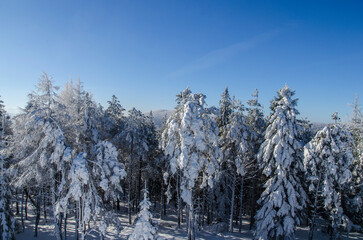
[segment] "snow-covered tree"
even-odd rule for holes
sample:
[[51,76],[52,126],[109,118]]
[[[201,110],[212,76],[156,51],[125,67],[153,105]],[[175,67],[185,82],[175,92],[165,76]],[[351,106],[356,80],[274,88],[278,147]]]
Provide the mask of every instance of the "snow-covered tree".
[[220,116],[218,117],[217,124],[219,128],[220,128],[227,125],[229,121],[229,118],[233,111],[232,101],[228,90],[228,87],[226,87],[225,91],[222,93],[221,98],[222,98],[219,102],[219,104]]
[[15,234],[15,220],[11,211],[10,204],[11,206],[11,193],[8,178],[7,169],[8,165],[6,162],[6,155],[5,150],[6,146],[5,139],[5,125],[6,113],[4,109],[3,101],[0,98],[0,121],[1,119],[0,126],[0,240],[8,240],[15,239],[14,232]]
[[315,225],[315,221],[318,215],[317,210],[321,207],[325,209],[326,213],[329,217],[333,231],[333,239],[338,239],[338,229],[342,223],[343,212],[342,201],[345,186],[351,181],[352,175],[350,169],[353,162],[352,145],[353,139],[349,131],[344,127],[338,124],[334,124],[326,127],[318,132],[312,140],[304,147],[304,164],[307,171],[307,177],[309,184],[309,190],[312,194],[312,215],[310,221],[310,228],[309,239],[313,239]]
[[56,92],[58,91],[59,87],[55,86],[54,83],[53,78],[49,75],[47,73],[43,72],[36,86],[36,91],[34,91],[30,94],[27,96],[29,96],[29,100],[25,109],[25,110],[29,112],[30,111],[37,110],[41,109],[46,112],[47,115],[50,116],[54,113],[54,109],[56,108],[58,104],[56,101],[57,94]]
[[[23,113],[15,117],[14,136],[14,140],[11,147],[16,163],[11,168],[14,175],[13,182],[16,188],[26,189],[29,197],[36,210],[36,218],[35,237],[37,233],[40,216],[41,203],[43,203],[44,212],[46,215],[47,196],[50,192],[53,209],[56,202],[59,197],[57,189],[66,168],[67,163],[63,157],[66,150],[65,138],[62,128],[57,119],[57,115],[58,103],[55,99],[57,89],[53,84],[52,80],[48,75],[44,73],[37,86],[37,91],[32,94],[29,106]],[[60,224],[60,220],[58,215],[54,214],[54,229],[57,239],[61,239]],[[34,195],[32,199],[30,195]]]
[[246,125],[246,120],[243,114],[243,106],[238,101],[234,101],[233,106],[233,113],[230,115],[228,123],[225,127],[224,131],[221,137],[222,147],[224,157],[222,163],[226,165],[225,170],[227,173],[227,183],[224,188],[231,188],[229,223],[229,231],[232,232],[233,226],[235,199],[235,195],[237,184],[237,175],[241,176],[240,203],[240,214],[239,219],[241,224],[242,218],[242,206],[244,177],[246,176],[247,169],[251,163],[253,156],[253,144],[257,139],[257,135],[250,126]]
[[223,153],[223,157],[220,163],[220,176],[217,189],[216,187],[216,197],[218,202],[217,207],[218,209],[217,216],[225,221],[227,221],[225,214],[229,214],[228,220],[229,224],[229,231],[232,232],[235,207],[236,191],[239,182],[240,189],[239,202],[240,213],[239,219],[241,224],[242,218],[242,209],[244,189],[244,185],[247,168],[249,168],[254,154],[253,149],[257,136],[254,130],[249,126],[247,124],[246,118],[243,113],[245,111],[245,107],[237,100],[229,98],[228,88],[223,92],[219,107],[220,115],[217,121],[219,124],[219,144]]
[[247,109],[248,111],[246,118],[247,122],[258,134],[262,136],[263,132],[265,131],[266,125],[265,118],[264,120],[263,108],[259,101],[258,96],[259,98],[259,92],[256,88],[254,92],[252,95],[253,98],[247,101],[248,107]]
[[[231,182],[236,182],[235,174],[236,170],[233,166],[234,166],[234,160],[236,156],[232,157],[228,156],[231,151],[230,150],[232,144],[227,137],[227,126],[230,122],[231,115],[235,109],[233,102],[229,94],[228,87],[222,94],[219,103],[219,111],[217,119],[217,123],[219,130],[219,146],[222,151],[222,155],[220,163],[219,178],[214,189],[214,194],[211,204],[213,205],[215,204],[217,219],[221,219],[222,221],[227,222],[230,211],[228,213],[228,208],[233,205],[234,201],[234,191],[235,187],[231,188]],[[217,201],[212,201],[215,199]],[[231,199],[233,196],[233,200]]]
[[[115,223],[120,228],[118,220],[114,215],[106,203],[111,200],[115,201],[123,191],[120,184],[121,181],[126,175],[123,164],[118,161],[118,153],[116,149],[110,142],[105,141],[101,141],[96,145],[92,155],[82,152],[72,160],[72,164],[68,175],[66,176],[68,181],[64,181],[64,185],[62,185],[62,190],[66,188],[66,194],[58,203],[56,211],[66,213],[70,204],[75,203],[76,207],[76,236],[80,232],[81,240],[85,238],[89,231],[94,230],[99,231],[101,238],[105,235],[107,226],[111,223]],[[92,220],[95,224],[86,231],[88,224]]]
[[295,239],[295,234],[296,226],[300,224],[302,212],[306,204],[307,197],[302,185],[303,170],[302,145],[296,120],[296,116],[298,112],[296,108],[297,99],[293,99],[294,92],[287,85],[278,91],[278,95],[271,103],[271,108],[272,112],[269,118],[268,125],[265,134],[264,141],[261,146],[259,155],[259,159],[264,175],[268,178],[263,188],[265,188],[258,202],[261,206],[256,215],[256,219],[257,225],[255,235],[255,239]]
[[214,119],[205,111],[204,104],[205,95],[201,94],[192,94],[188,88],[181,93],[185,96],[181,100],[182,106],[180,106],[180,110],[170,117],[167,123],[167,127],[163,133],[163,139],[162,146],[165,152],[169,156],[171,173],[176,174],[179,168],[181,172],[181,197],[188,206],[189,214],[188,235],[188,239],[195,239],[194,195],[194,191],[199,187],[201,188],[207,186],[213,187],[214,179],[218,171],[218,161],[220,157],[220,150],[218,146],[218,129]]
[[347,205],[346,209],[348,210],[347,214],[349,214],[350,219],[363,227],[363,114],[361,106],[359,103],[358,95],[357,95],[353,104],[351,104],[352,109],[352,113],[351,120],[349,123],[349,129],[353,136],[354,140],[353,151],[354,161],[352,166],[353,182],[353,186],[354,190],[351,195],[346,205]]
[[96,145],[95,160],[96,160],[93,165],[93,174],[97,177],[99,188],[100,186],[103,191],[102,195],[105,200],[118,200],[119,196],[123,191],[120,184],[120,180],[126,177],[125,166],[118,161],[118,152],[116,148],[110,142],[106,141],[101,141]]
[[[264,117],[263,108],[259,101],[259,92],[256,88],[251,99],[247,101],[247,112],[246,121],[248,126],[250,126],[256,135],[256,139],[250,142],[250,150],[253,154],[250,164],[248,168],[248,172],[249,178],[246,183],[250,187],[247,193],[249,197],[250,201],[250,230],[254,226],[255,220],[256,206],[257,208],[256,200],[260,195],[261,193],[259,189],[263,181],[259,168],[257,160],[257,155],[261,145],[263,141],[263,135],[266,128],[266,122]],[[241,224],[239,229],[241,230]]]
[[119,129],[124,116],[123,117],[123,113],[125,110],[120,103],[120,102],[116,96],[112,94],[112,98],[109,102],[108,100],[108,107],[106,111],[107,113],[112,119],[115,125],[115,127],[114,131],[119,132]]
[[[104,236],[107,226],[112,223],[120,225],[118,219],[112,210],[114,202],[119,202],[123,190],[121,187],[121,181],[126,175],[125,168],[118,150],[110,141],[114,143],[118,141],[112,141],[115,134],[120,134],[118,131],[111,133],[112,130],[116,129],[116,124],[113,118],[123,116],[116,116],[117,112],[115,108],[120,107],[118,110],[122,111],[121,107],[116,97],[114,97],[111,103],[112,106],[106,111],[92,99],[91,93],[84,91],[82,84],[79,80],[74,86],[71,80],[66,85],[64,89],[59,96],[59,100],[62,105],[65,117],[61,119],[61,125],[66,129],[65,134],[66,140],[72,148],[70,156],[73,168],[68,167],[68,172],[73,171],[74,174],[69,173],[65,174],[59,191],[63,193],[63,197],[58,203],[58,212],[66,215],[73,212],[72,205],[78,205],[82,207],[82,212],[76,209],[74,212],[76,216],[76,236],[80,232],[83,239],[87,233],[94,230],[98,231],[102,237]],[[77,174],[75,174],[74,166],[78,166],[80,162],[84,162],[84,173],[88,174],[88,181],[81,188],[83,197],[79,198],[69,190],[73,184],[79,184],[83,182],[77,181]],[[87,211],[83,212],[88,207],[94,214],[88,218]],[[85,219],[94,221],[94,225],[90,226]],[[107,142],[105,139],[111,139]]]
[[134,228],[132,233],[129,237],[128,239],[131,240],[152,240],[157,239],[157,229],[152,223],[152,215],[150,211],[151,202],[149,200],[148,196],[148,192],[145,184],[144,194],[144,198],[143,199],[140,203],[140,212],[138,213],[138,217]]
[[86,108],[93,106],[92,107],[97,105],[92,101],[91,94],[83,90],[83,84],[79,79],[74,85],[72,80],[69,80],[66,84],[64,88],[58,96],[58,100],[61,105],[61,111],[57,112],[60,113],[58,117],[61,124],[64,130],[64,135],[66,139],[69,146],[74,150],[78,152],[83,151],[83,144],[81,143],[83,140],[83,133],[87,126],[84,126],[85,120],[85,113],[89,114],[90,110]]

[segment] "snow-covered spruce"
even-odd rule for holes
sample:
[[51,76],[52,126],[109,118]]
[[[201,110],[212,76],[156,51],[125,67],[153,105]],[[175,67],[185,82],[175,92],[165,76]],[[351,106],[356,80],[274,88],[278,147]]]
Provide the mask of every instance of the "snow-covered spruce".
[[[32,196],[31,201],[36,209],[36,218],[35,231],[34,235],[37,236],[40,217],[41,205],[45,206],[45,199],[50,197],[53,208],[60,197],[58,194],[58,186],[67,168],[65,165],[70,164],[63,158],[66,148],[64,133],[55,115],[55,112],[59,105],[55,98],[55,88],[50,77],[44,73],[38,84],[38,88],[39,92],[32,94],[26,108],[23,113],[19,115],[14,119],[17,127],[13,128],[14,134],[14,140],[11,146],[16,163],[10,167],[11,173],[14,177],[12,183],[18,189],[26,190],[27,196]],[[59,215],[55,214],[53,216],[55,237],[61,239]]]
[[170,167],[172,174],[176,174],[180,169],[181,173],[181,197],[188,206],[189,212],[188,239],[195,239],[195,226],[193,193],[196,187],[202,188],[208,186],[213,187],[214,179],[218,171],[218,163],[221,153],[218,144],[218,129],[214,119],[208,113],[204,107],[204,103],[205,96],[202,94],[193,94],[188,88],[182,92],[181,103],[175,114],[168,119],[167,126],[163,133],[162,146],[167,156],[168,154],[170,161]]
[[9,186],[8,178],[7,173],[7,167],[5,161],[6,154],[5,151],[5,123],[6,113],[3,107],[2,100],[0,100],[0,121],[1,119],[0,126],[0,240],[10,240],[15,238],[15,221],[10,207],[11,203],[11,192]]
[[157,229],[152,223],[152,215],[149,209],[151,205],[151,203],[149,200],[148,196],[148,192],[145,184],[144,194],[144,198],[141,202],[139,206],[140,206],[140,211],[138,214],[138,218],[132,233],[129,237],[128,239],[131,240],[152,240],[157,239]]
[[76,235],[78,235],[78,229],[81,234],[79,238],[84,239],[88,233],[84,231],[87,227],[90,220],[94,222],[92,229],[88,229],[88,232],[94,229],[99,231],[101,238],[105,235],[107,226],[112,222],[118,227],[119,224],[118,219],[113,216],[112,211],[107,209],[104,203],[109,200],[116,201],[122,192],[120,182],[126,175],[123,164],[119,163],[117,159],[118,153],[116,149],[110,142],[104,141],[100,141],[95,147],[95,152],[88,158],[86,153],[80,153],[72,162],[71,168],[68,174],[68,181],[62,187],[68,191],[65,197],[61,199],[57,205],[57,211],[66,213],[70,203],[74,203],[77,207],[76,216]]
[[272,113],[269,118],[269,122],[265,134],[265,139],[261,146],[259,156],[259,160],[263,169],[263,174],[267,177],[267,181],[264,185],[265,189],[258,202],[261,206],[256,215],[257,225],[255,235],[255,239],[295,239],[295,234],[296,226],[300,224],[302,211],[306,204],[307,196],[303,188],[301,180],[303,173],[302,145],[300,140],[298,126],[296,120],[296,116],[298,112],[295,108],[297,100],[291,97],[295,94],[287,85],[278,91],[278,95],[271,103],[271,107]]
[[343,213],[342,202],[342,196],[345,186],[351,181],[352,175],[350,169],[353,162],[352,146],[353,142],[353,138],[346,128],[338,124],[334,124],[326,127],[317,133],[313,139],[304,147],[304,164],[307,171],[307,177],[309,184],[309,190],[312,194],[312,216],[310,222],[310,226],[309,239],[313,239],[315,227],[315,221],[318,216],[317,210],[321,207],[325,210],[330,219],[331,226],[333,230],[332,235],[333,239],[338,239],[339,235],[338,228],[342,226]]
[[[250,201],[251,210],[250,219],[250,230],[255,224],[255,216],[257,209],[257,205],[256,201],[259,197],[259,190],[261,185],[261,173],[259,169],[259,165],[257,160],[257,156],[261,145],[263,141],[264,134],[266,127],[266,121],[264,117],[263,111],[263,107],[259,101],[259,92],[256,88],[254,92],[251,96],[254,97],[247,101],[247,115],[246,117],[247,125],[250,126],[257,135],[254,141],[250,142],[251,148],[249,151],[253,153],[253,157],[249,164],[247,171],[249,180],[247,183],[249,186],[248,197],[247,197]],[[239,228],[241,232],[242,223],[240,220],[240,224]],[[240,214],[241,216],[241,209]]]
[[[211,205],[215,205],[216,214],[220,220],[226,223],[230,220],[229,219],[228,213],[233,213],[233,209],[235,194],[235,184],[237,181],[236,170],[234,166],[234,160],[237,156],[230,156],[232,151],[232,146],[235,147],[227,136],[227,126],[230,122],[231,115],[234,110],[233,102],[229,94],[228,88],[226,88],[222,94],[219,103],[219,113],[216,121],[219,129],[219,140],[218,138],[219,146],[222,151],[222,155],[221,159],[219,163],[219,177],[213,190],[213,195],[209,193],[211,200],[210,199]],[[232,155],[236,155],[235,152],[234,150]],[[234,184],[232,188],[230,184]]]
[[[237,177],[241,176],[240,203],[240,214],[239,218],[241,226],[242,216],[242,210],[243,188],[244,178],[246,174],[247,166],[250,167],[250,163],[253,158],[253,145],[257,138],[257,134],[251,127],[247,125],[245,117],[243,114],[244,108],[242,104],[237,100],[233,100],[230,104],[225,104],[229,101],[227,88],[222,97],[221,111],[225,112],[220,118],[226,118],[224,121],[220,120],[221,124],[223,121],[227,125],[221,125],[220,130],[220,144],[223,154],[223,160],[221,161],[220,176],[221,174],[220,181],[223,185],[222,187],[223,191],[228,191],[224,194],[218,196],[219,200],[222,200],[223,203],[229,202],[229,231],[232,232],[234,215],[235,201],[235,196],[237,184]],[[224,116],[227,111],[230,115]],[[227,199],[223,201],[223,198],[229,198]],[[224,106],[229,106],[229,109]]]
[[357,95],[354,102],[351,106],[352,106],[352,113],[351,120],[349,124],[349,129],[352,134],[354,139],[353,152],[354,159],[352,168],[353,182],[353,190],[350,195],[348,199],[345,203],[346,207],[345,208],[347,214],[352,221],[356,224],[359,224],[363,229],[363,114],[361,106],[359,103],[358,95]]

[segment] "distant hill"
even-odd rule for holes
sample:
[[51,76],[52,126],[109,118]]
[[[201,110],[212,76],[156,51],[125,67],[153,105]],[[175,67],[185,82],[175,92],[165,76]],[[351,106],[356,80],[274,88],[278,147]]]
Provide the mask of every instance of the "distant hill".
[[321,130],[326,126],[329,124],[317,122],[312,122],[312,131],[315,133]]
[[156,111],[152,111],[154,119],[155,126],[158,128],[161,128],[163,121],[163,120],[165,116],[168,117],[174,113],[174,110],[154,110]]

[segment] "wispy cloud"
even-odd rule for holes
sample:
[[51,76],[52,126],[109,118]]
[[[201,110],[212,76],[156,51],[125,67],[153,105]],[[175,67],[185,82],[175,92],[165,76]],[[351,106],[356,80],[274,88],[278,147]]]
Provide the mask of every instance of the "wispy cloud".
[[168,77],[179,77],[185,75],[202,70],[210,68],[220,64],[226,61],[241,52],[249,50],[253,48],[260,43],[265,41],[269,39],[278,34],[282,30],[278,29],[261,34],[257,35],[247,40],[222,48],[212,51],[199,58],[196,59],[189,64],[182,68],[178,70],[171,73]]

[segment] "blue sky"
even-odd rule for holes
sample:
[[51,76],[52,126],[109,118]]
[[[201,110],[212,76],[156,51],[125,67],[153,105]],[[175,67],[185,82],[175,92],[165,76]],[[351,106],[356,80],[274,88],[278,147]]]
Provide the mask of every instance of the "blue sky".
[[26,95],[32,91],[43,70],[53,76],[56,84],[62,87],[67,80],[80,78],[84,83],[84,88],[93,93],[94,99],[104,105],[115,94],[125,108],[135,107],[143,111],[162,109],[172,109],[175,105],[175,95],[188,86],[194,91],[206,94],[208,106],[217,105],[223,90],[228,85],[231,94],[245,102],[249,99],[255,88],[259,89],[261,101],[268,114],[270,101],[275,96],[277,90],[287,84],[296,91],[296,96],[299,100],[298,108],[302,116],[317,122],[330,122],[330,115],[337,110],[343,119],[351,112],[348,103],[353,102],[355,95],[363,96],[363,1],[357,1],[139,1],[16,1],[1,0],[0,8],[0,94],[10,112],[25,105],[27,99]]

